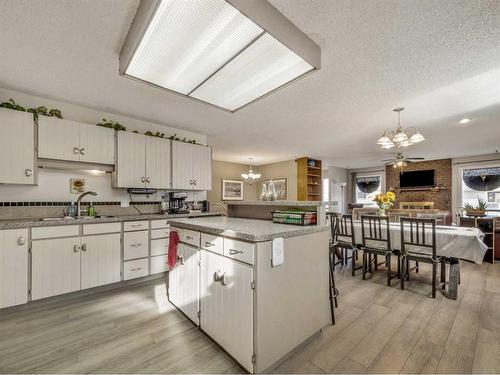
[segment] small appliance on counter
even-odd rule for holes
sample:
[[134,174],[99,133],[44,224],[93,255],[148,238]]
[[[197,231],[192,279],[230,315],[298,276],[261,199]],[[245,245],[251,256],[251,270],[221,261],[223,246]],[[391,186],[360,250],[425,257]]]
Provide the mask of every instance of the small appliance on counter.
[[169,204],[168,213],[171,214],[182,214],[189,213],[189,209],[185,201],[187,197],[187,193],[185,192],[170,192],[169,195]]

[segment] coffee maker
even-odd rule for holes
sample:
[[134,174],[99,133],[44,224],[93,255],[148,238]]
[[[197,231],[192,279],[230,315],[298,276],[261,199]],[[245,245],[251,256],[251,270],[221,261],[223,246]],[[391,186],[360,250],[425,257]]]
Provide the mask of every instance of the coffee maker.
[[169,206],[168,213],[171,214],[180,214],[189,213],[189,210],[185,202],[185,201],[187,197],[187,192],[170,192],[169,195]]

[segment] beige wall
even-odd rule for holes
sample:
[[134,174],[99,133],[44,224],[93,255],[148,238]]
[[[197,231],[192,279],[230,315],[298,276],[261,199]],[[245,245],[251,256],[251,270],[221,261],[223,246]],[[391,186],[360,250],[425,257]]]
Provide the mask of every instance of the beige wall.
[[259,171],[262,175],[260,182],[259,182],[257,191],[259,196],[261,191],[263,182],[266,180],[272,179],[287,178],[287,200],[297,200],[297,168],[295,160],[290,160],[286,161],[280,162],[259,166]]
[[[207,192],[207,199],[210,203],[212,211],[218,211],[216,203],[222,201],[222,179],[226,179],[241,180],[241,174],[249,170],[249,165],[212,160],[212,190]],[[251,185],[244,183],[243,190],[243,196],[244,200],[257,200],[257,187],[260,183],[256,183]],[[259,169],[254,167],[254,170],[257,174]]]

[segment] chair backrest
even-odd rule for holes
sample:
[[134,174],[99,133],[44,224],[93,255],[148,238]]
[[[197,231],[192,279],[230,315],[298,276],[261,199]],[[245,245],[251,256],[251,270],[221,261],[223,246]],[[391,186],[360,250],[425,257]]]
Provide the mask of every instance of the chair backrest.
[[414,254],[424,253],[432,256],[433,260],[437,260],[436,247],[436,219],[432,218],[416,218],[402,217],[400,220],[401,242],[401,250],[403,254],[413,253]]
[[363,246],[370,247],[386,248],[387,250],[391,250],[391,243],[389,221],[389,216],[363,215],[361,217],[362,240]]
[[336,230],[337,216],[340,215],[339,213],[335,212],[328,212],[326,213],[327,219],[328,224],[329,222],[330,228],[330,238],[333,244],[334,243],[336,242]]
[[346,214],[344,215],[340,215],[336,217],[335,234],[335,240],[338,241],[351,244],[354,246],[356,245],[354,228],[352,214]]

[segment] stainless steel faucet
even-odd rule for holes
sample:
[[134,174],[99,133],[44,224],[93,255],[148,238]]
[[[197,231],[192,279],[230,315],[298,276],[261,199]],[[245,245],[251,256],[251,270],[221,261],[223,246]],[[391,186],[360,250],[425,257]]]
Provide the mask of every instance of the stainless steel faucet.
[[81,202],[82,198],[88,195],[97,196],[97,193],[92,191],[87,191],[80,195],[77,200],[77,207],[76,216],[79,217],[81,216]]

